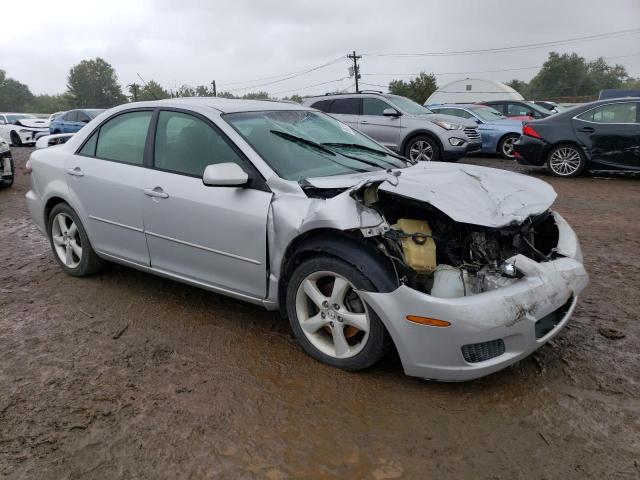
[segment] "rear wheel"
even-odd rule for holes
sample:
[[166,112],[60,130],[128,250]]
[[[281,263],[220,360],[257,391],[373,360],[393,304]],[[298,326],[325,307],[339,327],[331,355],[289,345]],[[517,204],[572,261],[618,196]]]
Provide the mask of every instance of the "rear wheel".
[[425,135],[420,135],[410,140],[405,149],[405,157],[415,161],[437,161],[441,160],[441,156],[440,149],[436,141],[430,137]]
[[516,141],[521,137],[517,134],[509,134],[502,138],[499,144],[498,151],[503,157],[507,159],[511,159],[515,158],[514,145]]
[[547,159],[546,166],[547,170],[553,175],[560,177],[571,178],[580,175],[586,166],[586,159],[584,153],[577,146],[565,144],[566,145],[560,145],[552,149],[549,154]]
[[89,239],[83,226],[74,210],[67,203],[60,203],[53,208],[49,216],[48,227],[48,235],[55,258],[65,272],[71,275],[80,277],[89,275],[98,272],[105,266],[106,262],[97,256],[90,243]]
[[10,135],[12,146],[18,146],[18,147],[22,146],[22,142],[20,137],[18,133],[14,131],[13,130],[10,134]]
[[372,282],[353,266],[337,258],[326,256],[322,256],[305,261],[296,268],[287,287],[287,311],[291,326],[298,341],[308,354],[319,361],[341,369],[353,371],[366,368],[374,364],[386,353],[389,343],[386,330],[374,311],[369,309],[358,294],[358,289],[376,290]]
[[[3,162],[9,162],[10,168],[10,177],[0,177],[0,187],[4,188],[9,187],[13,184],[15,175],[15,169],[12,157],[8,157],[3,160]],[[0,162],[0,174],[4,173],[4,168],[5,164]]]

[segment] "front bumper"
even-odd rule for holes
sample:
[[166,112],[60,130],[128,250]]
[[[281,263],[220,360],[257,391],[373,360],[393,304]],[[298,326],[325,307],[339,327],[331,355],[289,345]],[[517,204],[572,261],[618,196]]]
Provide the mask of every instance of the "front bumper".
[[444,160],[453,161],[460,159],[467,155],[481,152],[482,146],[481,141],[474,141],[472,142],[466,141],[463,145],[456,147],[448,143],[444,148],[442,155]]
[[[552,261],[539,263],[519,254],[511,259],[524,275],[520,280],[506,287],[465,297],[448,299],[434,297],[403,285],[389,293],[359,292],[365,301],[382,320],[394,341],[407,375],[443,381],[463,381],[478,378],[497,371],[529,355],[552,338],[565,326],[574,310],[578,296],[588,284],[588,276],[584,268],[579,243],[573,231],[559,214],[555,214],[560,235],[557,251],[565,256]],[[500,341],[504,352],[488,360],[467,361],[462,349],[479,344],[490,345]],[[420,325],[406,320],[407,315],[418,315],[450,322],[450,326],[445,328]]]
[[22,131],[18,130],[18,134],[23,144],[34,144],[39,136],[43,136],[40,134],[48,134],[48,129],[21,129],[27,131]]

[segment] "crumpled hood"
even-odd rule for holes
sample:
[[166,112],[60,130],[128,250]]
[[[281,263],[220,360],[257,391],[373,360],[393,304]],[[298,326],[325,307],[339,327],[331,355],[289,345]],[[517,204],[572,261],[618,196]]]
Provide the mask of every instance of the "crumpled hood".
[[48,128],[50,123],[48,119],[44,119],[34,118],[32,119],[28,118],[18,120],[15,125],[23,126],[29,128]]
[[313,178],[306,180],[313,186],[319,188],[359,188],[372,183],[380,183],[379,190],[430,204],[457,222],[493,227],[501,227],[515,222],[520,223],[529,216],[542,213],[550,207],[556,198],[556,193],[550,185],[543,181],[520,174],[492,168],[470,165],[433,162],[423,162],[411,167],[395,171],[399,176],[384,172],[371,174],[346,175],[333,177]]

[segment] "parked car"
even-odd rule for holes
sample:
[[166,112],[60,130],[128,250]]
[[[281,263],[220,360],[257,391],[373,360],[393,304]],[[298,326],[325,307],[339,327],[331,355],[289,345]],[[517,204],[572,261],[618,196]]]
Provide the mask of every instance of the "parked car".
[[0,138],[0,187],[8,187],[12,185],[14,180],[14,165],[12,155],[10,149],[10,145],[2,138]]
[[521,135],[522,129],[522,121],[510,119],[506,117],[491,107],[474,104],[443,104],[429,108],[436,113],[460,117],[472,120],[476,122],[482,139],[482,152],[489,154],[499,154],[508,159],[514,159],[513,145]]
[[504,115],[511,118],[516,117],[529,120],[545,118],[553,114],[552,112],[532,102],[511,100],[505,100],[503,101],[494,101],[480,102],[481,104],[489,106],[495,109]]
[[72,132],[67,134],[55,134],[43,136],[38,138],[36,142],[35,147],[37,149],[47,148],[52,146],[61,144],[66,143],[66,141],[74,135]]
[[468,154],[481,151],[481,139],[475,122],[451,116],[435,114],[430,110],[403,96],[367,92],[348,94],[330,94],[319,97],[306,98],[302,103],[330,114],[344,123],[364,133],[394,151],[399,153],[412,160],[421,161],[441,160],[456,161]]
[[408,375],[448,381],[467,380],[492,373],[527,356],[556,335],[565,326],[588,279],[576,234],[559,214],[548,210],[557,196],[549,184],[527,176],[480,166],[411,161],[395,154],[349,126],[317,110],[286,103],[208,98],[185,98],[122,105],[105,112],[62,145],[33,151],[26,169],[32,172],[27,202],[34,223],[48,236],[56,261],[68,275],[83,276],[99,271],[108,260],[275,309],[287,315],[298,342],[310,356],[335,367],[353,371],[373,365],[393,342]]
[[600,91],[599,96],[599,100],[602,100],[618,98],[630,98],[628,97],[636,98],[640,98],[640,89],[605,89]]
[[30,144],[34,144],[38,133],[48,131],[48,120],[38,118],[32,114],[12,113],[0,113],[0,137],[13,146],[20,146]]
[[104,109],[77,109],[75,110],[71,110],[64,113],[53,120],[49,127],[50,134],[70,133],[74,133],[78,131],[98,115],[104,111]]
[[58,112],[52,113],[49,117],[49,123],[50,125],[53,121],[54,120],[67,112],[65,111],[60,111]]
[[523,135],[515,145],[516,158],[519,163],[527,165],[546,166],[547,170],[554,175],[562,177],[574,177],[580,175],[585,169],[594,170],[640,170],[640,98],[604,100],[578,106],[545,119],[526,123],[523,127]]

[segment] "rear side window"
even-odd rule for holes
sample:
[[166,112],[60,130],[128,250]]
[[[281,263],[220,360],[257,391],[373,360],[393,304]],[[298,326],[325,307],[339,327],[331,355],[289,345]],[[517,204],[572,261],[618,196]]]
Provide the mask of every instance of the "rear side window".
[[103,159],[112,160],[135,165],[143,165],[145,143],[150,122],[152,115],[152,111],[140,111],[122,114],[110,120],[101,126],[96,147],[96,156]]
[[505,114],[506,113],[504,104],[487,104],[499,112],[503,114]]
[[345,99],[338,99],[334,100],[330,107],[329,113],[338,114],[359,115],[360,111],[360,98],[347,98]]
[[95,155],[96,146],[98,134],[98,130],[96,130],[90,137],[86,142],[78,153],[78,154],[86,156],[94,157]]
[[192,176],[202,177],[206,166],[213,164],[232,162],[244,167],[244,161],[220,133],[202,120],[194,116],[178,112],[161,111],[158,120],[155,143],[154,166],[159,169]]
[[91,119],[86,113],[79,111],[77,113],[77,121],[82,122],[89,122]]
[[324,100],[316,102],[315,103],[311,105],[311,107],[320,110],[324,112],[328,112],[331,104],[332,100]]
[[77,115],[77,111],[74,110],[66,113],[63,118],[64,121],[73,122],[77,121],[78,116]]
[[393,108],[387,103],[379,99],[375,98],[362,98],[363,106],[363,115],[382,116],[385,109],[389,108]]
[[636,123],[638,120],[638,110],[637,103],[633,102],[629,102],[625,103],[620,103],[605,105],[595,108],[578,116],[577,118],[583,120],[596,123],[616,123],[620,124],[629,123]]

